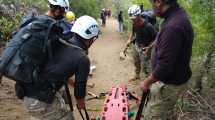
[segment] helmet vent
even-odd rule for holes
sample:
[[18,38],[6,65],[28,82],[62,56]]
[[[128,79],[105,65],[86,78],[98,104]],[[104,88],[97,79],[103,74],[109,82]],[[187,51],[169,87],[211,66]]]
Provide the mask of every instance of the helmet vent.
[[93,25],[86,30],[86,34],[91,34],[96,32],[98,27],[97,25]]

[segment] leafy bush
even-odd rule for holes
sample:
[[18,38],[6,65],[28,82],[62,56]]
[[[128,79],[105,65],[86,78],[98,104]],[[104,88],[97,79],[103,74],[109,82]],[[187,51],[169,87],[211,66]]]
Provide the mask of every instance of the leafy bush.
[[15,25],[16,27],[19,23],[23,13],[20,12],[18,13],[14,16],[15,18],[11,20],[10,18],[4,16],[0,16],[0,27],[1,25],[0,32],[1,32],[0,35],[0,41],[8,41],[11,35],[11,30],[15,28]]
[[7,9],[3,11],[6,11],[6,13],[0,12],[0,27],[1,25],[0,32],[0,40],[1,42],[6,41],[8,41],[11,35],[12,29],[16,28],[19,24],[22,17],[27,11],[28,13],[28,9],[33,7],[36,8],[42,12],[46,10],[47,10],[48,5],[47,4],[45,1],[37,0],[15,0],[17,1],[0,0],[1,5],[3,5],[3,4],[9,7],[9,6],[13,6],[15,7],[14,9],[10,9],[11,12],[7,12]]
[[93,17],[98,18],[100,14],[100,7],[97,1],[98,0],[73,0],[70,5],[71,6],[71,10],[73,10],[77,17],[79,17],[83,15],[88,15]]

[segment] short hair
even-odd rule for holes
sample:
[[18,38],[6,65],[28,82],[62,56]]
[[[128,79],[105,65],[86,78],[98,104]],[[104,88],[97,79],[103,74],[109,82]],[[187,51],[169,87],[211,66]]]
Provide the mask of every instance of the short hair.
[[[172,4],[177,2],[177,0],[161,0],[167,4]],[[153,0],[151,1],[155,1],[157,0]]]
[[177,2],[177,0],[162,0],[167,4],[172,4]]

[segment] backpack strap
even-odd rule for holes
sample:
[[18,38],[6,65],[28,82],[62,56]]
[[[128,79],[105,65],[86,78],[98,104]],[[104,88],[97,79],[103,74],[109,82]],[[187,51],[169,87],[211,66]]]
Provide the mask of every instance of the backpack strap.
[[81,50],[84,51],[82,48],[77,46],[70,43],[65,40],[64,40],[61,38],[59,38],[59,41],[65,45],[73,47]]
[[[49,40],[49,38],[50,32],[53,27],[57,22],[53,19],[52,23],[49,25],[48,29],[46,35],[47,33],[47,35],[44,40],[45,42],[44,46],[43,47],[43,52],[46,52],[46,48],[47,48],[47,52],[48,52],[49,59],[52,59],[53,57],[53,55],[51,45],[51,40]],[[47,17],[49,16],[44,16]],[[49,19],[51,18],[46,18]]]

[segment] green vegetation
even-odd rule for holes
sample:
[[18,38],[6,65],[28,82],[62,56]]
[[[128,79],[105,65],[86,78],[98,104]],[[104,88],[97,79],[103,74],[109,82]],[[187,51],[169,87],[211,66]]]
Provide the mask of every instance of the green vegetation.
[[[0,42],[8,41],[11,35],[11,31],[18,26],[23,15],[27,12],[29,8],[34,8],[40,10],[37,12],[42,12],[46,10],[47,10],[47,3],[43,1],[39,0],[16,0],[11,1],[5,0],[0,0],[0,5],[5,6],[6,6],[6,9],[3,9],[3,6],[0,10],[0,27],[1,25],[0,32]],[[11,7],[12,6],[14,7]]]
[[[0,5],[2,5],[8,7],[10,7],[5,10],[1,10],[4,8],[0,8],[0,26],[1,26],[0,31],[0,42],[3,42],[8,41],[11,35],[11,31],[18,26],[23,15],[27,13],[30,8],[34,8],[40,13],[45,13],[48,8],[48,4],[47,0],[10,0],[12,1],[4,0],[0,0]],[[111,2],[107,0],[72,0],[74,1],[70,1],[70,7],[75,13],[77,17],[81,16],[82,15],[89,15],[99,19],[100,16],[100,12],[101,8],[111,8]],[[11,9],[11,5],[15,7]]]
[[73,0],[71,4],[69,5],[71,5],[71,9],[73,10],[77,17],[83,15],[89,15],[94,17],[97,18],[99,17],[100,10],[100,6],[99,8],[97,0]]

